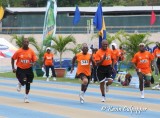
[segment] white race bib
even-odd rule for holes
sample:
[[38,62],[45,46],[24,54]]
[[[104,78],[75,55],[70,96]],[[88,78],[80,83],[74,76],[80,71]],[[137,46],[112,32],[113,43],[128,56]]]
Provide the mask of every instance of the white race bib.
[[46,56],[46,60],[47,58],[48,60],[53,58],[50,56]]
[[25,63],[23,64],[29,63],[29,60],[21,60],[21,63]]
[[105,60],[111,60],[111,58],[109,54],[108,57],[107,55]]
[[81,62],[81,65],[89,65],[89,61],[87,60],[81,60],[80,64]]
[[140,59],[140,63],[147,63],[149,61],[146,59],[142,59],[141,61]]

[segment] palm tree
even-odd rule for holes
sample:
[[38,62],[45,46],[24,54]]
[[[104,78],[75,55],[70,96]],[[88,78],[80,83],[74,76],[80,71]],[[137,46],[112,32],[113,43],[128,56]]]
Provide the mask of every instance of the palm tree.
[[77,44],[76,47],[70,49],[70,51],[72,51],[74,55],[75,55],[81,51],[82,44],[81,46],[81,44]]
[[70,48],[65,47],[70,43],[72,43],[76,44],[76,42],[75,38],[71,35],[64,37],[63,38],[60,34],[58,37],[52,37],[53,45],[50,47],[53,48],[55,51],[56,54],[58,52],[60,56],[59,59],[60,57],[60,69],[62,66],[62,56],[65,51],[68,51],[72,49]]
[[[22,42],[25,37],[23,36],[25,35],[20,36],[16,35],[12,35],[11,41],[11,43],[14,39],[16,44],[20,49],[22,46]],[[39,49],[39,48],[36,41],[34,37],[28,37],[29,43],[30,44],[34,46],[38,51]]]
[[[107,39],[106,40],[108,41],[108,45],[109,45],[115,40],[116,40],[117,37],[114,35],[113,36],[108,33],[107,34]],[[97,34],[93,34],[91,37],[91,41],[96,38],[97,40],[99,37],[99,33],[95,33]]]
[[107,38],[108,44],[109,46],[115,39],[116,41],[116,39],[115,35],[111,36],[113,35],[107,34]]
[[122,46],[123,44],[125,47],[126,52],[127,56],[126,60],[127,58],[127,60],[131,60],[131,59],[134,55],[135,53],[139,51],[138,45],[140,44],[138,43],[145,43],[147,45],[153,44],[154,42],[149,41],[148,37],[151,35],[148,33],[144,33],[146,34],[126,34],[124,35],[125,39],[124,37],[124,42],[122,42]]
[[40,48],[39,46],[39,49],[37,53],[38,60],[37,61],[37,62],[40,67],[41,68],[43,64],[43,57],[46,51],[46,47],[41,46]]

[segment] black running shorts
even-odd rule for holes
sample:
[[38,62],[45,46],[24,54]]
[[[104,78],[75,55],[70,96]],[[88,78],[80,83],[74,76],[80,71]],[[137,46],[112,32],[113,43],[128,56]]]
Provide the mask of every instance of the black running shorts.
[[97,78],[99,81],[100,82],[101,82],[107,78],[111,78],[112,77],[113,67],[112,69],[111,65],[107,65],[109,66],[98,66],[97,71]]
[[89,81],[91,78],[91,76],[87,76],[83,73],[79,73],[81,74],[77,75],[77,78],[80,78],[82,81],[82,79],[85,75]]
[[31,67],[27,69],[22,69],[18,67],[17,66],[16,75],[16,76],[19,81],[23,86],[25,84],[23,83],[24,81],[23,82],[24,78],[27,78],[27,82],[30,83],[32,83],[34,76],[33,70],[32,67]]

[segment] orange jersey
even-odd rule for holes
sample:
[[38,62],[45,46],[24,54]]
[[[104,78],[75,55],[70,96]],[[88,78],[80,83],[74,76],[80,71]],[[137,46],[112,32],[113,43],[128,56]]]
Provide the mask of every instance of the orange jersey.
[[116,50],[112,50],[113,54],[113,58],[115,64],[116,62],[117,64],[118,58],[120,54],[118,49],[114,49]]
[[153,53],[155,57],[160,58],[160,49],[158,48],[156,48]]
[[37,59],[37,58],[33,50],[29,48],[28,50],[25,50],[21,48],[20,49],[16,51],[14,55],[11,57],[15,60],[17,60],[16,64],[17,66],[18,67],[22,69],[27,69],[31,67],[33,65],[31,63],[35,62]]
[[95,61],[98,61],[102,59],[104,55],[105,54],[106,54],[106,58],[102,63],[101,65],[105,66],[113,64],[112,63],[113,55],[113,51],[110,49],[108,47],[106,51],[105,51],[101,49],[99,49],[96,53],[95,57]]
[[141,52],[137,52],[134,56],[132,60],[132,62],[136,64],[137,68],[143,73],[146,74],[151,73],[151,65],[150,67],[151,63],[151,62],[154,58],[154,57],[150,52],[146,51],[142,53]]
[[45,62],[44,62],[46,66],[52,66],[53,64],[53,60],[54,54],[50,53],[47,53],[47,51],[44,55]]
[[77,72],[78,76],[80,73],[84,73],[86,76],[90,76],[91,75],[91,71],[90,67],[91,69],[90,64],[90,60],[91,56],[88,52],[85,56],[83,53],[78,53],[77,55],[76,53],[77,62],[78,60]]

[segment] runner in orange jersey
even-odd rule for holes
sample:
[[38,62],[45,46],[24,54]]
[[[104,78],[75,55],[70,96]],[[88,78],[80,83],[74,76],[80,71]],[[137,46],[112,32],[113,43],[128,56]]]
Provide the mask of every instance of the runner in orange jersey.
[[88,45],[85,43],[83,43],[82,46],[82,52],[79,53],[74,56],[72,60],[72,63],[71,74],[74,69],[74,66],[76,59],[78,63],[77,68],[77,73],[76,73],[78,78],[80,78],[82,82],[81,87],[81,91],[79,95],[80,99],[80,102],[83,103],[84,103],[84,95],[87,89],[89,82],[90,84],[91,74],[91,67],[90,65],[91,61],[94,66],[94,63],[92,55],[88,53]]
[[[11,61],[13,72],[16,73],[16,76],[19,82],[17,86],[17,91],[20,92],[21,90],[21,86],[27,85],[26,86],[25,92],[26,94],[24,98],[24,102],[26,103],[29,103],[28,96],[30,89],[30,83],[32,83],[34,76],[33,70],[32,67],[35,63],[37,59],[37,58],[33,50],[28,47],[29,43],[29,41],[26,37],[22,42],[22,48],[21,48],[15,52],[16,53],[12,56]],[[17,60],[16,65],[17,65],[17,69],[16,70],[14,64],[15,60]]]
[[151,78],[151,67],[153,64],[154,56],[149,52],[145,50],[145,45],[144,43],[140,43],[139,46],[139,52],[136,53],[133,58],[132,61],[133,64],[139,78],[139,87],[141,94],[141,98],[144,99],[144,79],[145,81],[145,82],[150,84]]
[[112,50],[108,48],[108,44],[107,40],[102,40],[102,45],[101,49],[100,49],[96,52],[95,59],[97,66],[97,80],[99,80],[100,84],[100,88],[102,96],[102,97],[101,101],[104,102],[106,101],[105,90],[107,93],[109,89],[109,85],[111,85],[113,81],[112,77],[112,73],[115,72],[114,67],[113,55],[113,51]]

